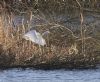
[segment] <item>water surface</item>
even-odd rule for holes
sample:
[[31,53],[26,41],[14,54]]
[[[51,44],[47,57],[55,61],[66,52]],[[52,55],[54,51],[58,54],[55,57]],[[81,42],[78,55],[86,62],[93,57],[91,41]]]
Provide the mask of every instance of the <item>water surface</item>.
[[0,71],[0,82],[100,82],[100,69],[94,69],[78,70],[63,70],[65,69],[59,70],[43,70],[27,69],[21,69],[15,68],[17,69],[13,68],[15,69],[1,70]]

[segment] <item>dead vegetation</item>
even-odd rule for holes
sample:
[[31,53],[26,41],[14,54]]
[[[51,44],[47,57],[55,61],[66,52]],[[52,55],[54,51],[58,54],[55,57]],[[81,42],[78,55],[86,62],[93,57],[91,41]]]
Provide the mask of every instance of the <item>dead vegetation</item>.
[[[94,12],[100,11],[97,5],[99,1],[97,0],[89,0],[87,5],[86,3],[88,2],[82,2],[77,0],[72,1],[70,0],[56,0],[58,1],[52,0],[53,1],[47,0],[40,0],[37,2],[38,0],[30,0],[30,2],[28,2],[25,0],[20,1],[16,2],[12,2],[8,1],[0,1],[1,5],[1,8],[2,12],[0,12],[0,54],[0,65],[4,66],[9,65],[9,66],[18,65],[24,66],[27,65],[35,66],[40,65],[45,66],[49,66],[54,67],[52,66],[72,67],[76,67],[74,68],[81,67],[87,67],[96,66],[96,65],[100,60],[100,55],[99,57],[100,49],[100,37],[98,40],[97,35],[100,36],[98,33],[93,33],[96,35],[89,36],[89,32],[92,30],[88,27],[91,27],[84,24],[84,11],[88,11],[89,13],[88,8],[90,11],[94,10]],[[47,35],[42,37],[46,38],[45,39],[47,44],[44,46],[40,46],[31,42],[32,41],[26,41],[26,40],[22,38],[24,34],[33,29],[37,30],[41,34],[47,31],[51,32]],[[72,19],[76,17],[80,18],[80,29],[78,29],[74,31],[68,27],[62,24],[61,21],[57,21],[54,16],[58,16],[62,14],[67,14],[65,15],[71,19]],[[13,22],[13,15],[16,14],[16,13],[21,16],[27,17],[28,19],[28,23],[24,24],[22,19],[22,24],[14,27],[12,24]],[[38,24],[34,26],[31,26],[32,18],[35,17],[41,22],[42,19],[47,21],[47,23]],[[94,27],[95,26],[92,22],[92,27]],[[41,17],[40,19],[37,15]],[[32,1],[33,4],[31,4]]]

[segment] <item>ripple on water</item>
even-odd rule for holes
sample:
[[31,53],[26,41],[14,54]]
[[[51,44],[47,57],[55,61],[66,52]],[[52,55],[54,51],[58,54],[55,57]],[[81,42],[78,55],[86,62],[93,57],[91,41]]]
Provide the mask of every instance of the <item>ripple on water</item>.
[[55,82],[100,82],[100,69],[90,70],[40,70],[28,69],[22,70],[24,69],[10,69],[8,70],[0,70],[0,82],[52,82],[50,81]]

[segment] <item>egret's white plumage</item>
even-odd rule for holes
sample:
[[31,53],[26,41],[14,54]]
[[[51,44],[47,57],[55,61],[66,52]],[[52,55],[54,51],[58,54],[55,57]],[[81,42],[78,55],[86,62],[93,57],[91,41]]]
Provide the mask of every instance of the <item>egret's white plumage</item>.
[[44,31],[46,32],[42,33],[42,36],[50,34],[50,31]]
[[32,30],[28,32],[22,37],[25,38],[27,40],[29,40],[39,45],[40,45],[44,46],[46,43],[45,39],[44,39],[40,33],[35,30]]

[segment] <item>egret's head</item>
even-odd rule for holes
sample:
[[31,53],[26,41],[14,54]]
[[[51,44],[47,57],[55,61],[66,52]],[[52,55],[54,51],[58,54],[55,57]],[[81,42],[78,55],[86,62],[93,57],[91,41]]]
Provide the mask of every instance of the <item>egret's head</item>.
[[43,36],[50,34],[50,31],[44,31],[46,32],[42,33],[42,37]]

